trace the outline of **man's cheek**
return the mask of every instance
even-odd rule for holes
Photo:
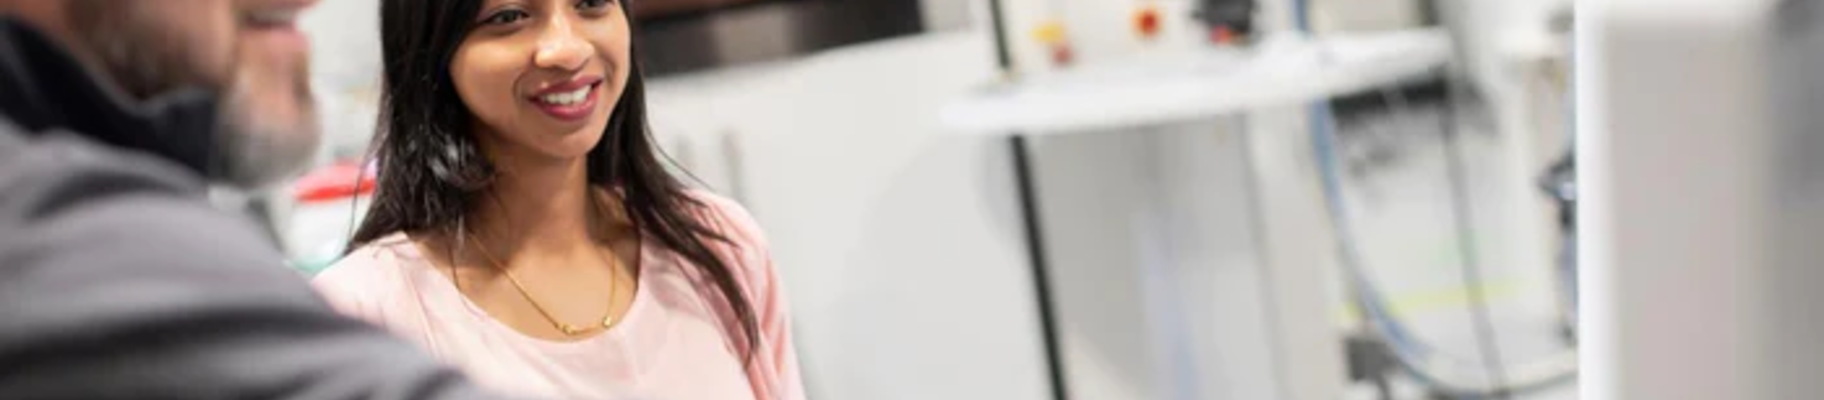
[[[220,84],[230,83],[236,73],[240,47],[237,38],[239,27],[232,3],[224,0],[191,0],[179,2],[156,1],[157,5],[143,8],[144,12],[158,14],[150,16],[166,26],[167,31],[176,33],[178,43],[188,43],[183,49],[191,59],[187,63],[197,70],[197,74],[213,83]]]

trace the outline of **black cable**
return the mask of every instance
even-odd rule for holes
[[[1481,268],[1471,221],[1474,216],[1468,197],[1466,173],[1460,146],[1457,142],[1458,137],[1456,103],[1456,85],[1452,84],[1450,77],[1446,76],[1443,83],[1445,87],[1442,121],[1441,144],[1446,160],[1447,183],[1450,188],[1453,218],[1457,232],[1459,252],[1462,263],[1462,276],[1471,305],[1472,323],[1478,347],[1495,391],[1491,397],[1510,400],[1511,394],[1507,385],[1503,359],[1485,293]]]
[[[988,3],[990,15],[991,31],[995,52],[998,67],[1005,73],[1011,73],[1013,66],[1012,53],[1008,41],[1006,30],[1005,14],[1000,0],[990,0]]]
[[[1017,134],[1010,138],[1016,183],[1033,277],[1044,348],[1047,359],[1048,374],[1055,400],[1069,400],[1068,389],[1064,376],[1063,356],[1059,339],[1057,318],[1050,286],[1049,273],[1039,207],[1030,157],[1030,149],[1025,137]]]
[[[1029,146],[1024,136],[1016,131],[1009,140],[1021,215],[1032,273],[1043,345],[1047,363],[1047,371],[1053,399],[1066,400],[1070,398],[1065,378],[1065,368],[1058,330],[1057,318],[1051,291],[1045,247]],[[991,30],[998,67],[1006,77],[1014,76],[1014,64],[1008,38],[1004,12],[1000,0],[988,0]]]

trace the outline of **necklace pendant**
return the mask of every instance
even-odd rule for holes
[[[559,329],[565,334],[569,336],[575,336],[581,334],[583,330],[573,325],[565,324],[560,324]]]

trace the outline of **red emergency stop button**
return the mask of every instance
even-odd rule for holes
[[[1133,21],[1136,32],[1144,39],[1152,39],[1158,36],[1161,29],[1161,18],[1160,13],[1157,7],[1151,4],[1147,4],[1139,8],[1135,13]]]

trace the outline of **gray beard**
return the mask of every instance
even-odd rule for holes
[[[212,177],[218,182],[238,189],[251,191],[259,190],[296,175],[309,166],[317,151],[320,139],[319,125],[314,112],[308,113],[297,126],[284,126],[280,124],[266,123],[247,106],[253,102],[242,91],[232,90],[222,104],[222,126],[216,133],[215,170]]]
[[[156,27],[148,24],[136,13],[144,11],[119,0],[72,0],[66,8],[80,40],[96,51],[103,68],[131,98],[143,99],[181,87],[190,86],[221,93],[220,123],[214,133],[215,155],[208,175],[211,180],[242,190],[258,190],[301,172],[316,153],[320,136],[315,112],[306,112],[296,126],[273,122],[256,114],[259,110],[242,82],[216,82],[199,75],[199,66],[192,64],[190,51]],[[302,78],[296,84],[299,104],[311,106],[308,81]]]

